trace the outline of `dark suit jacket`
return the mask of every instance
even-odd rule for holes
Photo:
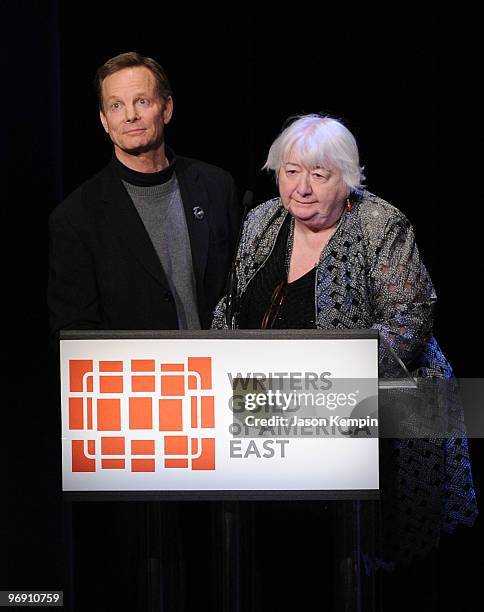
[[[55,336],[60,329],[177,329],[178,321],[174,300],[158,257],[141,220],[112,163],[79,187],[54,210],[50,217],[50,258],[48,300],[51,318],[51,329]],[[193,159],[178,157],[176,161],[176,173],[184,206],[190,241],[201,325],[204,329],[210,327],[214,307],[223,294],[238,231],[240,215],[234,182],[228,173],[216,167]],[[204,210],[204,219],[196,219],[193,212],[195,205]]]

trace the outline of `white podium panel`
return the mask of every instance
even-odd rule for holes
[[[63,491],[162,491],[169,492],[320,491],[378,491],[378,440],[374,427],[377,423],[378,379],[378,339],[376,334],[358,332],[339,334],[300,332],[285,335],[265,332],[239,334],[162,332],[148,334],[141,332],[124,333],[125,337],[105,337],[109,333],[74,332],[75,339],[61,339],[61,370]],[[361,405],[372,418],[371,436],[362,418]],[[348,435],[349,427],[359,423],[363,435]],[[346,381],[345,391],[335,381]],[[274,391],[273,381],[280,385]]]

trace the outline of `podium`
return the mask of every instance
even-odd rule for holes
[[[250,531],[250,513],[244,503],[280,500],[336,500],[339,505],[338,518],[340,532],[335,573],[340,582],[338,609],[361,610],[363,598],[375,598],[374,584],[363,590],[361,501],[379,499],[378,444],[378,332],[370,330],[320,331],[263,331],[187,332],[161,331],[74,331],[61,333],[61,378],[63,482],[67,526],[72,503],[85,501],[168,502],[216,501],[220,552],[219,569],[223,585],[216,600],[219,610],[242,611],[241,543]],[[166,578],[154,587],[148,610],[162,610]],[[150,524],[156,531],[159,516],[155,513]],[[371,542],[365,542],[366,552],[371,553]],[[366,529],[371,537],[371,515]],[[410,385],[407,371],[401,376]]]

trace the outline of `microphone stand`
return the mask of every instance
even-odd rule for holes
[[[247,190],[244,194],[242,202],[243,208],[243,213],[234,255],[229,275],[227,280],[226,293],[226,322],[229,329],[236,329],[236,321],[238,313],[238,303],[237,286],[238,284],[236,268],[237,255],[241,240],[244,224],[248,213],[252,206],[253,200],[253,191]]]
[[[221,528],[223,545],[222,564],[222,609],[232,612],[240,612],[242,608],[241,598],[242,594],[241,568],[242,562],[241,539],[242,519],[240,505],[238,501],[223,501],[221,509]],[[227,280],[226,295],[226,322],[229,329],[236,329],[238,310],[237,282],[236,263],[244,225],[247,215],[252,205],[253,197],[253,191],[247,190],[244,194],[242,202],[243,206],[243,213],[234,255],[229,275]]]

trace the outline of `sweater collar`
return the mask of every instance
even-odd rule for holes
[[[150,187],[166,183],[171,179],[174,173],[176,162],[176,156],[173,150],[166,146],[166,156],[169,162],[169,166],[160,171],[152,173],[145,173],[136,171],[129,168],[119,161],[117,157],[113,155],[111,163],[115,171],[120,179],[130,184],[143,187]]]

